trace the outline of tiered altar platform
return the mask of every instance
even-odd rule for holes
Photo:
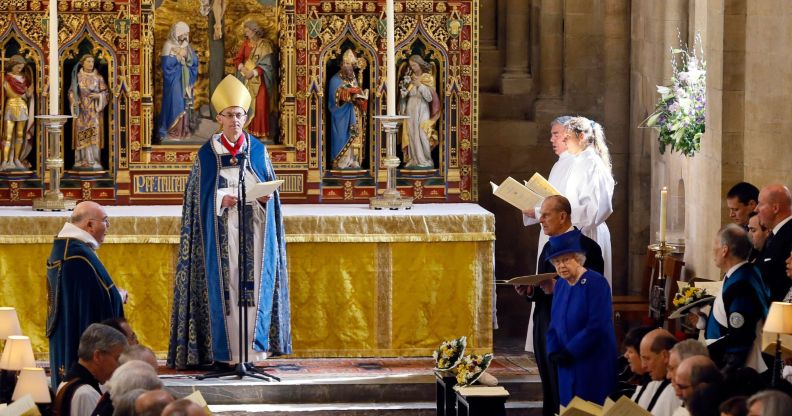
[[[294,357],[370,357],[427,356],[442,340],[466,335],[471,351],[488,352],[492,350],[494,239],[494,216],[475,204],[418,204],[408,211],[373,211],[362,205],[284,205],[284,215],[290,276]],[[142,343],[161,353],[167,349],[175,258],[179,243],[181,207],[176,206],[107,206],[110,223],[108,235],[98,254],[118,286],[129,291],[130,299],[125,310]],[[36,212],[27,207],[0,207],[0,305],[17,307],[24,332],[32,338],[35,351],[43,357],[47,347],[44,329],[46,313],[46,263],[52,240],[70,214],[63,212]]]
[[[399,358],[339,359],[272,359],[257,364],[283,380],[279,383],[269,383],[251,379],[195,380],[193,373],[166,374],[161,376],[168,390],[178,397],[183,397],[197,390],[201,391],[213,413],[226,416],[243,415],[336,416],[382,415],[395,416],[436,416],[435,378],[432,371],[434,361],[430,358]],[[541,415],[541,386],[534,360],[526,355],[497,355],[488,370],[510,394],[507,404],[508,415]]]

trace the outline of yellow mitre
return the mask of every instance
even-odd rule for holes
[[[217,113],[221,112],[228,107],[240,107],[247,112],[250,106],[251,100],[251,96],[246,86],[233,75],[228,75],[218,84],[213,93],[211,99],[211,103]]]
[[[357,64],[357,58],[355,54],[351,49],[347,49],[343,56],[342,61],[343,59],[343,63],[347,63],[353,65]]]

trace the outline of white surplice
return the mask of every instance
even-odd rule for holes
[[[215,208],[218,216],[222,216],[224,212],[228,210],[227,224],[228,238],[227,244],[229,259],[229,284],[230,314],[226,316],[226,331],[228,335],[232,363],[240,362],[239,353],[239,325],[240,319],[238,306],[238,286],[239,270],[238,266],[239,246],[239,226],[237,205],[229,209],[221,207],[222,200],[225,195],[237,196],[239,177],[239,167],[229,167],[220,169],[220,175],[227,183],[227,187],[218,189],[215,204]],[[263,237],[265,221],[265,212],[263,207],[257,202],[248,205],[247,215],[253,215],[254,221],[254,291],[253,298],[257,306],[259,299],[259,290],[263,259]],[[252,347],[256,322],[256,306],[247,307],[248,319],[248,361],[261,361],[267,358],[266,352],[255,351]],[[245,180],[247,189],[260,181],[247,165]],[[215,135],[213,142],[214,150],[220,155],[229,153],[222,145],[218,139],[220,135]]]
[[[570,169],[566,186],[558,190],[569,200],[572,210],[572,224],[579,228],[583,234],[597,242],[602,250],[602,254],[604,262],[604,276],[612,288],[612,252],[610,234],[606,221],[613,211],[612,200],[615,183],[611,173],[591,145],[581,152],[574,156],[575,160]]]
[[[558,159],[553,166],[547,179],[556,189],[563,193],[562,189],[565,189],[571,167],[575,160],[574,156],[566,151],[559,155]],[[539,264],[544,260],[539,258],[542,250],[549,238],[543,231],[540,226],[537,249],[536,270],[538,270]],[[529,319],[528,330],[526,339],[525,350],[530,352],[534,352],[533,341],[533,314],[529,314]],[[523,221],[525,226],[538,224],[541,213],[541,204],[534,208],[535,218],[523,214]]]

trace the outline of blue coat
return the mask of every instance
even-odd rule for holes
[[[706,340],[712,340],[708,346],[711,357],[722,369],[726,364],[726,354],[732,355],[741,367],[745,362],[757,335],[756,330],[757,323],[766,317],[769,306],[770,291],[765,284],[757,268],[749,263],[745,263],[736,270],[724,281],[720,296],[723,303],[722,315],[717,309],[717,300],[707,320],[706,333]]]
[[[49,339],[49,348],[53,390],[57,387],[65,374],[77,360],[77,352],[81,335],[89,325],[113,318],[123,317],[123,306],[121,296],[105,268],[89,244],[73,238],[55,238],[47,265],[48,310],[46,328],[46,334]]]
[[[547,333],[547,355],[566,349],[573,357],[572,363],[558,365],[559,396],[561,405],[567,405],[573,397],[578,396],[586,400],[602,404],[615,385],[615,361],[617,353],[616,349],[615,332],[612,317],[612,305],[611,290],[605,278],[595,271],[587,270],[573,287],[564,280],[559,278],[554,287],[550,326]]]

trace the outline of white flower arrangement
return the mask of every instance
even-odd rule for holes
[[[693,49],[681,48],[671,48],[671,58],[673,73],[670,86],[657,86],[657,91],[660,95],[655,111],[642,123],[642,127],[652,127],[659,129],[659,149],[662,155],[665,151],[666,147],[670,147],[671,151],[678,151],[688,157],[693,156],[700,148],[700,142],[705,130],[706,98],[706,64],[703,58],[703,49],[696,53],[696,46],[701,46],[701,37],[697,34]]]
[[[466,346],[466,336],[459,337],[461,338],[445,341],[443,341],[437,349],[433,353],[433,357],[436,362],[436,370],[447,371],[454,369],[460,362],[464,354]]]

